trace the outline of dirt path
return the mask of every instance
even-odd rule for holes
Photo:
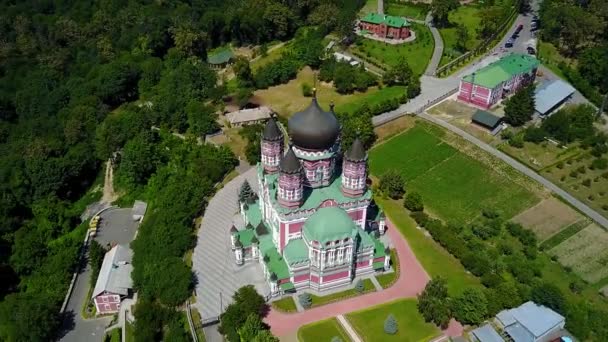
[[[111,203],[119,198],[118,194],[114,191],[113,184],[113,170],[112,163],[110,159],[106,163],[106,167],[104,179],[103,193],[102,198],[100,202],[103,203]]]

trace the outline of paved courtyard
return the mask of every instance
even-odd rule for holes
[[[193,271],[197,279],[196,292],[197,300],[194,306],[200,311],[203,322],[218,317],[231,302],[233,293],[240,287],[251,284],[255,286],[260,295],[266,296],[270,291],[263,277],[262,266],[258,263],[248,262],[241,266],[237,266],[230,245],[229,229],[236,220],[237,228],[241,229],[242,221],[233,219],[238,212],[238,191],[244,180],[248,180],[253,189],[257,191],[256,169],[252,168],[228,183],[210,200],[198,232],[198,241],[193,254]]]

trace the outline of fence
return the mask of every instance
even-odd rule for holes
[[[438,103],[444,100],[457,92],[459,88],[454,88],[443,95],[433,100],[427,102],[427,103],[416,110],[416,114],[420,114],[421,113],[425,110]]]
[[[198,339],[198,335],[196,331],[196,327],[192,319],[191,310],[191,305],[189,299],[187,302],[187,310],[186,308],[187,317],[190,328],[191,334],[194,342],[199,342]]]
[[[478,47],[460,56],[437,69],[434,75],[439,76],[447,76],[451,70],[455,70],[454,66],[459,66],[463,63],[468,61],[472,58],[479,56],[487,52],[494,46],[494,42],[497,38],[501,38],[503,35],[505,30],[509,28],[514,18],[518,15],[518,11],[512,11],[505,21],[501,24],[495,33],[478,45]]]

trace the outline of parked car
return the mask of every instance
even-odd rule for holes
[[[527,46],[527,50],[528,54],[535,55],[536,53],[535,49],[534,48],[529,46],[528,48]]]
[[[506,48],[510,48],[513,47],[514,40],[513,38],[509,38],[506,43],[505,46]]]
[[[519,24],[516,29],[516,32],[520,32],[523,28],[523,24]]]

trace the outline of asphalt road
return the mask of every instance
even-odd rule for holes
[[[111,317],[107,317],[90,319],[84,319],[81,314],[84,304],[88,299],[87,297],[90,286],[91,269],[88,264],[88,252],[87,257],[83,260],[71,295],[66,308],[62,325],[62,332],[59,339],[64,342],[99,341],[103,338],[106,328],[111,321]],[[100,215],[101,219],[100,228],[95,240],[103,246],[114,243],[123,244],[129,244],[133,238],[138,224],[132,220],[131,208],[108,209]]]
[[[541,176],[531,169],[502,152],[485,143],[466,132],[444,121],[422,112],[418,116],[443,127],[459,135],[468,141],[474,144],[485,151],[499,158],[517,170],[538,182],[561,197],[573,206],[582,212],[603,227],[608,229],[608,220],[585,204],[545,178]]]

